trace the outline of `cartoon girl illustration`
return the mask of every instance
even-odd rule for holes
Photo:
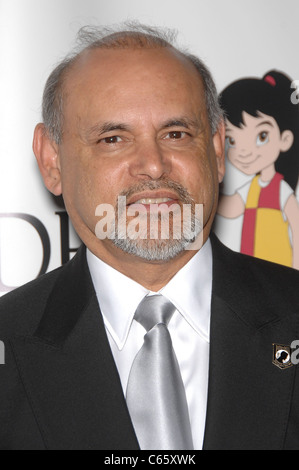
[[[267,73],[262,79],[250,78],[241,79],[228,86],[219,97],[226,116],[226,148],[228,161],[244,174],[253,176],[251,180],[231,195],[222,195],[219,203],[218,214],[227,218],[236,218],[244,214],[240,251],[249,255],[299,269],[299,206],[294,193],[298,182],[299,166],[299,107],[291,102],[291,80],[282,73],[274,70]]]

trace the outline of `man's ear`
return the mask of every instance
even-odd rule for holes
[[[282,132],[281,137],[281,152],[285,152],[289,150],[293,144],[294,140],[294,135],[292,131],[290,130],[286,130]]]
[[[218,128],[216,132],[213,136],[213,143],[216,156],[217,165],[218,171],[218,180],[220,184],[223,180],[225,173],[225,124],[223,119],[218,126]]]
[[[60,162],[58,152],[58,146],[55,142],[51,140],[45,128],[44,124],[40,123],[35,127],[33,142],[33,150],[42,176],[47,189],[56,196],[62,195],[61,177]]]

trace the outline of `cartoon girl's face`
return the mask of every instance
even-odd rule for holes
[[[226,123],[226,144],[227,156],[230,162],[238,169],[247,175],[251,175],[259,173],[275,163],[281,152],[285,152],[292,146],[294,137],[292,131],[286,130],[281,133],[276,121],[273,117],[260,113],[255,117],[243,111],[243,123],[240,128],[233,125],[227,120]]]

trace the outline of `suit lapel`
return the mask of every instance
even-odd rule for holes
[[[250,280],[250,273],[242,271],[238,265],[238,258],[234,258],[227,250],[221,248],[218,243],[213,239],[214,263],[214,281],[212,302],[209,388],[206,427],[204,445],[204,449],[279,449],[283,448],[291,400],[295,367],[281,370],[272,364],[272,343],[276,343],[289,345],[297,335],[297,325],[292,315],[282,320],[278,318],[274,311],[256,289],[256,295],[252,297],[252,290],[245,287]]]
[[[18,337],[13,340],[12,344],[25,388],[47,449],[138,449],[138,445],[127,409],[116,367],[111,352],[102,318],[86,262],[85,250],[81,249],[77,256],[61,270],[41,321],[33,337]]]

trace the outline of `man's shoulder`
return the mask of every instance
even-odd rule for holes
[[[250,256],[242,254],[232,250],[226,246],[214,235],[211,238],[214,253],[221,261],[224,264],[228,274],[232,272],[239,274],[244,272],[247,279],[252,277],[255,281],[260,281],[262,277],[270,278],[268,282],[286,282],[299,280],[299,272],[298,270]]]
[[[218,295],[227,301],[231,305],[237,306],[240,310],[250,312],[252,321],[256,326],[260,325],[269,318],[284,318],[288,315],[299,315],[299,271],[294,269],[235,252],[226,247],[215,237],[213,237],[214,267],[214,284]]]
[[[31,334],[35,329],[43,313],[50,294],[57,279],[64,268],[63,266],[43,275],[38,278],[27,283],[0,297],[0,339],[6,336],[22,334]]]
[[[72,312],[76,308],[76,304],[85,301],[92,295],[93,291],[89,272],[86,260],[86,254],[85,247],[83,244],[72,259],[62,266],[16,289],[0,298],[0,340],[5,336],[18,335],[30,335],[34,334],[45,312],[50,308],[53,310],[58,309],[62,314],[68,311]]]

